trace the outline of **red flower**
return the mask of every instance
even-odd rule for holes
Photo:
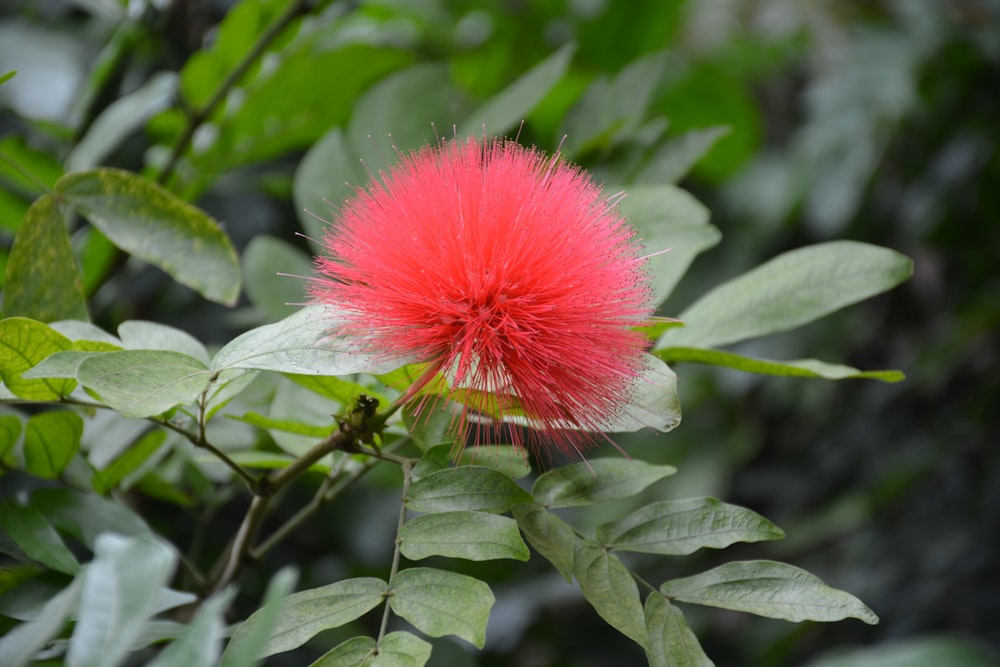
[[[616,415],[643,366],[644,338],[630,328],[650,318],[652,297],[640,244],[616,207],[618,197],[605,198],[584,171],[509,141],[456,140],[425,148],[405,158],[347,201],[322,241],[330,256],[315,260],[321,277],[310,283],[313,300],[336,307],[341,321],[335,333],[361,341],[366,350],[405,362],[415,359],[430,363],[429,369],[403,397],[410,400],[440,372],[452,387],[451,396],[465,406],[456,418],[460,436],[482,441],[485,425],[510,416],[535,428],[526,440],[519,427],[509,425],[510,439],[548,456],[551,445],[566,453],[579,453]]]

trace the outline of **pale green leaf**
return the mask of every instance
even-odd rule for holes
[[[174,570],[176,555],[169,546],[149,536],[124,536],[106,532],[96,539],[94,559],[88,566],[83,577],[79,616],[68,646],[66,667],[115,667],[125,659],[134,641],[140,634],[146,621],[156,612],[156,605],[161,589],[167,584]]]
[[[697,255],[718,243],[722,234],[709,223],[710,211],[686,191],[669,184],[635,185],[627,188],[607,187],[608,192],[627,191],[627,196],[619,202],[619,208],[637,230],[644,247],[656,303],[662,303],[668,298]]]
[[[30,505],[21,505],[9,500],[0,503],[0,527],[21,549],[30,558],[54,570],[69,574],[75,574],[80,568],[78,561],[43,514]]]
[[[167,434],[165,430],[156,429],[148,432],[132,444],[109,465],[98,471],[92,481],[92,486],[98,493],[105,494],[118,487],[127,476],[135,471],[152,456],[157,452],[167,439]]]
[[[291,650],[302,645],[321,631],[341,626],[359,618],[382,602],[388,588],[383,580],[370,577],[361,577],[340,581],[329,585],[294,593],[283,600],[277,622],[270,631],[268,641],[262,655],[266,656]]]
[[[404,524],[400,537],[402,554],[411,560],[418,560],[435,555],[479,561],[504,558],[526,561],[530,554],[519,533],[517,522],[507,517],[483,512],[453,511],[417,516]]]
[[[288,316],[300,305],[307,300],[306,289],[308,279],[314,272],[311,258],[298,248],[283,240],[267,235],[258,235],[253,238],[243,251],[241,261],[245,290],[250,302],[270,319],[278,320]]]
[[[368,662],[364,663],[365,667],[423,667],[429,659],[432,651],[432,645],[409,632],[397,631],[386,635],[379,645],[379,651],[377,655],[371,657]]]
[[[489,468],[500,472],[514,479],[519,479],[529,475],[533,470],[526,450],[510,445],[476,445],[464,448],[459,457],[457,463],[460,466],[476,465]],[[445,449],[450,452],[451,447],[446,445]]]
[[[20,398],[33,401],[53,401],[67,396],[77,384],[74,380],[64,379],[22,379],[21,374],[53,353],[70,349],[73,345],[69,339],[42,323],[28,318],[14,317],[0,320],[0,378],[12,394]]]
[[[690,577],[668,581],[659,590],[670,599],[696,604],[719,607],[795,622],[807,620],[818,621],[836,621],[850,617],[857,618],[869,624],[876,624],[879,618],[854,596],[826,585],[816,576],[797,567],[779,562],[759,560],[732,562]]]
[[[162,269],[180,283],[192,288],[208,299],[230,305],[234,304],[239,295],[240,277],[235,250],[217,222],[198,209],[157,184],[136,174],[116,169],[101,168],[88,171],[66,174],[55,185],[56,196],[83,215],[118,247]]]
[[[834,241],[789,251],[746,273],[715,288],[678,316],[686,326],[667,330],[655,348],[684,347],[710,348],[787,330],[815,320],[839,309],[890,289],[907,279],[912,273],[912,260],[892,250],[854,241]]]
[[[535,502],[546,507],[566,507],[586,505],[636,495],[652,483],[676,473],[676,468],[668,465],[656,465],[637,460],[629,460],[622,458],[599,458],[566,466],[548,471],[537,478],[532,491]]]
[[[314,240],[312,244],[315,250],[319,250],[317,243],[322,238],[328,223],[353,188],[363,184],[366,179],[366,172],[351,147],[342,128],[334,127],[310,148],[299,164],[293,182],[293,196],[300,223],[307,236]],[[305,275],[313,275],[311,271]]]
[[[194,358],[177,352],[150,350],[125,350],[117,352],[110,352],[87,358],[80,364],[77,376],[81,383],[97,393],[104,402],[126,417],[147,417],[160,414],[176,406],[192,404],[208,386],[211,379],[211,373],[204,364]]]
[[[21,316],[44,322],[65,319],[89,319],[85,297],[65,221],[55,198],[47,194],[35,201],[25,215],[11,248],[3,279],[3,311],[8,316]]]
[[[180,329],[154,322],[138,320],[130,320],[122,323],[118,328],[118,334],[124,348],[135,350],[152,350],[171,351],[191,357],[207,365],[210,361],[208,353],[204,345],[190,334]]]
[[[5,664],[9,667],[25,667],[47,643],[59,635],[69,619],[78,608],[81,594],[84,573],[80,574],[65,588],[49,598],[40,611],[34,618],[11,629],[0,639],[0,655],[4,656]]]
[[[278,322],[253,329],[244,333],[219,350],[212,362],[213,370],[237,368],[276,371],[285,373],[323,375],[344,375],[361,372],[374,374],[386,372],[405,364],[408,360],[388,360],[361,349],[358,342],[332,334],[340,322],[335,312],[322,306],[308,306]]]
[[[711,150],[718,140],[729,134],[732,129],[728,126],[717,126],[691,130],[659,146],[642,169],[634,178],[635,183],[677,183],[686,176],[694,165]]]
[[[724,503],[714,498],[705,497],[656,502],[641,508],[618,520],[598,526],[595,540],[609,549],[668,555],[687,555],[701,548],[724,548],[736,542],[752,542],[784,538],[784,533],[767,519],[748,509]]]
[[[141,129],[147,120],[170,105],[177,87],[177,76],[174,72],[161,71],[153,74],[137,89],[112,101],[92,123],[85,134],[70,152],[66,159],[66,171],[80,171],[97,166],[136,130]]]
[[[157,656],[147,667],[215,667],[220,654],[225,630],[225,613],[236,593],[235,589],[229,589],[212,596],[201,605],[196,615],[185,627],[184,631]]]
[[[534,503],[525,503],[512,506],[512,514],[531,546],[550,562],[568,582],[572,581],[576,544],[578,539],[573,528],[554,514]]]
[[[654,591],[647,598],[644,612],[648,641],[646,652],[650,667],[713,667],[712,661],[708,658],[693,632],[688,626],[681,610],[672,604],[662,595]]]
[[[574,43],[568,43],[528,71],[504,89],[471,112],[462,123],[458,132],[459,136],[486,134],[496,136],[502,135],[515,127],[524,120],[566,72],[576,47]]]
[[[297,575],[293,567],[286,566],[271,578],[260,608],[238,627],[224,651],[218,667],[253,667],[259,664],[264,655],[264,647],[268,643],[272,629],[280,618],[283,600],[295,586]]]
[[[59,530],[75,537],[93,551],[97,538],[101,533],[112,532],[124,535],[148,535],[151,531],[141,518],[124,505],[93,494],[63,489],[38,489],[30,495],[30,505],[42,512],[50,523]]]
[[[411,485],[408,496],[405,500],[410,509],[421,512],[442,512],[456,510],[478,510],[496,512],[507,512],[515,503],[530,502],[531,497],[510,478],[502,473],[480,466],[465,466],[436,471],[418,479]]]
[[[65,410],[58,410],[31,415],[25,427],[23,448],[26,471],[37,476],[52,479],[58,477],[79,450],[83,427],[83,420],[78,414]]]
[[[786,360],[781,361],[753,358],[726,351],[688,347],[669,347],[657,350],[656,355],[668,362],[693,362],[727,367],[746,372],[782,376],[820,378],[832,380],[851,379],[873,379],[890,383],[902,381],[906,377],[901,371],[891,370],[863,371],[849,366],[829,363],[813,359]]]
[[[341,643],[326,653],[308,667],[360,667],[370,665],[369,659],[373,656],[376,649],[376,641],[369,637],[355,637]]]
[[[807,663],[806,667],[997,667],[997,655],[984,642],[971,637],[937,635],[890,640],[868,647],[849,650],[841,649],[831,649],[818,658]]]
[[[573,572],[586,599],[600,616],[612,626],[643,647],[647,646],[647,640],[643,610],[636,583],[631,574],[616,556],[589,540],[579,540],[576,546]]]
[[[419,630],[433,637],[453,635],[465,640],[479,648],[484,647],[486,626],[490,610],[495,599],[488,585],[481,581],[465,575],[431,568],[411,568],[399,571],[390,583],[391,596],[389,602],[393,612],[408,621]]]
[[[75,380],[81,363],[89,357],[104,353],[93,351],[66,350],[53,353],[37,364],[21,374],[22,380],[40,379],[44,378],[53,379],[71,379]]]

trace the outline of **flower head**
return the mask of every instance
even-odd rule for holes
[[[365,349],[381,356],[430,363],[429,369],[403,398],[412,398],[440,372],[452,387],[450,396],[465,405],[457,417],[459,436],[478,436],[483,423],[513,417],[535,429],[526,439],[513,424],[508,433],[516,445],[528,444],[547,456],[554,448],[576,454],[617,414],[643,365],[644,338],[632,328],[650,317],[651,291],[640,244],[616,207],[617,198],[606,198],[583,170],[509,141],[453,140],[412,153],[348,200],[322,240],[328,255],[315,260],[320,275],[309,288],[315,302],[336,306],[340,319],[336,333],[361,341]]]

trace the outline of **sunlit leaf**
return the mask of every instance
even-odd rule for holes
[[[21,398],[36,401],[50,401],[57,400],[68,395],[76,385],[75,380],[63,379],[22,379],[21,374],[53,353],[72,348],[72,341],[42,323],[28,318],[14,317],[0,320],[0,377],[11,393]]]
[[[25,426],[24,442],[25,471],[38,476],[51,479],[57,478],[79,450],[81,437],[83,430],[83,420],[78,414],[65,410],[56,410],[33,415],[29,418]]]
[[[453,511],[417,516],[406,522],[400,535],[402,554],[411,560],[418,560],[435,555],[479,561],[492,559],[507,558],[525,561],[529,558],[529,551],[519,535],[517,522],[507,517],[482,512],[462,511]]]
[[[647,639],[642,605],[635,580],[617,557],[589,540],[579,540],[576,547],[573,573],[579,584],[585,598],[605,621],[643,647],[647,646]]]
[[[14,240],[4,274],[3,289],[3,311],[8,316],[21,316],[44,322],[65,319],[89,319],[86,302],[64,218],[55,199],[50,195],[42,195],[28,210]]]
[[[149,536],[124,536],[106,532],[96,539],[94,559],[88,566],[83,578],[79,616],[68,646],[66,667],[113,667],[121,663],[130,651],[133,641],[139,637],[145,623],[156,611],[156,604],[161,588],[165,586],[173,572],[176,560],[175,552],[163,543]]]
[[[652,483],[676,473],[676,467],[665,465],[654,465],[643,461],[609,457],[594,459],[551,470],[538,477],[532,491],[536,503],[548,507],[566,507],[586,505],[632,496],[640,492]]]
[[[9,452],[13,449],[17,442],[22,430],[22,426],[21,419],[15,415],[0,415],[0,462],[2,462]]]
[[[813,359],[807,359],[776,361],[749,357],[726,351],[688,347],[669,347],[656,351],[657,356],[671,363],[678,362],[692,362],[723,366],[746,372],[782,376],[821,378],[830,380],[853,379],[873,379],[890,383],[904,380],[905,376],[902,372],[894,370],[863,371],[849,366],[829,363]]]
[[[437,471],[416,480],[411,486],[406,500],[408,508],[421,512],[440,512],[458,510],[478,510],[496,512],[508,511],[515,503],[530,502],[531,497],[509,477],[501,473],[482,466],[465,466]]]
[[[668,330],[655,348],[686,347],[710,348],[782,331],[802,325],[898,285],[911,275],[913,265],[910,259],[890,249],[852,241],[835,241],[806,247],[787,252],[715,288],[678,316],[686,326]]]
[[[236,368],[266,370],[295,374],[344,375],[361,372],[377,374],[387,372],[404,364],[407,360],[391,361],[361,350],[356,343],[332,334],[339,321],[333,312],[321,306],[309,306],[278,322],[253,329],[239,336],[219,350],[212,362],[212,367],[217,370]]]
[[[661,593],[673,600],[729,609],[796,622],[807,620],[818,621],[836,621],[850,617],[857,618],[869,624],[876,624],[879,618],[854,596],[826,585],[815,575],[794,566],[779,562],[759,560],[728,563],[697,575],[665,582],[660,588]]]
[[[211,373],[198,359],[176,352],[149,350],[123,350],[89,357],[80,364],[77,375],[80,382],[97,393],[101,399],[125,417],[147,417],[160,414],[175,406],[192,404],[209,385]]]
[[[198,209],[157,184],[136,174],[116,169],[102,168],[67,174],[56,183],[55,193],[59,200],[68,204],[83,215],[118,247],[162,269],[180,283],[192,288],[208,299],[230,305],[235,304],[240,288],[240,277],[235,250],[217,222]]]
[[[610,549],[669,555],[686,555],[702,548],[724,548],[736,542],[751,542],[784,538],[784,533],[767,519],[748,509],[724,503],[714,498],[689,498],[680,500],[656,502],[645,506],[620,519],[598,526],[595,540]]]
[[[98,493],[105,494],[118,487],[127,476],[135,471],[145,462],[158,451],[167,439],[167,431],[158,429],[150,431],[130,446],[108,466],[98,471],[92,482],[93,487]]]
[[[654,591],[647,597],[644,612],[648,641],[646,652],[650,667],[713,667],[712,661],[708,658],[694,634],[688,626],[680,609],[673,605],[662,595]]]
[[[399,571],[390,584],[391,595],[389,601],[392,611],[426,634],[435,637],[454,635],[467,641],[479,648],[484,647],[486,626],[490,610],[495,599],[488,585],[481,581],[465,575],[431,568],[410,568]]]

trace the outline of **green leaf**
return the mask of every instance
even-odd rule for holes
[[[331,424],[327,426],[317,426],[298,421],[273,419],[258,414],[254,412],[249,412],[241,416],[226,416],[230,419],[268,430],[274,430],[317,438],[324,438],[329,436],[335,427],[331,420]]]
[[[512,514],[531,546],[550,562],[568,582],[572,582],[572,578],[577,539],[574,529],[560,518],[539,505],[531,503],[513,505]]]
[[[142,128],[147,120],[170,105],[177,87],[177,75],[172,72],[161,71],[153,74],[137,89],[111,102],[93,122],[86,133],[74,147],[66,158],[67,171],[80,171],[97,166],[135,131]]]
[[[74,574],[79,570],[80,566],[77,560],[42,513],[30,505],[23,505],[8,501],[0,503],[0,526],[4,531],[24,552],[28,557],[54,570],[68,574]]]
[[[6,456],[13,449],[17,442],[22,430],[21,419],[15,415],[0,415],[0,463],[3,463]]]
[[[547,58],[529,70],[499,93],[468,114],[459,129],[458,136],[477,135],[485,132],[490,135],[497,136],[504,134],[524,120],[566,72],[576,47],[574,43],[567,43]]]
[[[236,304],[240,288],[240,277],[236,253],[219,224],[203,212],[152,181],[126,171],[103,168],[67,174],[56,183],[55,194],[85,217],[118,247],[162,269],[180,283],[192,288],[208,299],[228,305]]]
[[[462,511],[453,511],[418,516],[405,523],[400,535],[402,554],[411,560],[418,560],[435,555],[479,561],[504,558],[526,561],[530,554],[519,533],[517,522],[507,517],[482,512]]]
[[[0,76],[0,84],[2,84],[13,78],[17,74],[17,70],[11,70],[1,75]]]
[[[661,594],[654,592],[647,597],[644,614],[648,638],[646,653],[650,667],[713,667],[712,661],[708,658],[694,634],[688,626],[680,609],[673,605]]]
[[[471,643],[479,649],[485,645],[485,632],[490,610],[495,600],[488,584],[468,576],[431,568],[411,568],[399,571],[390,583],[391,596],[389,602],[392,611],[426,634],[435,637],[454,635]]]
[[[366,663],[366,667],[423,667],[429,659],[432,651],[432,645],[409,632],[397,631],[386,635],[379,645],[379,652]]]
[[[598,526],[595,540],[610,549],[667,555],[687,555],[701,548],[724,548],[736,542],[751,542],[784,538],[784,533],[767,519],[748,509],[724,503],[714,498],[705,497],[652,503],[635,511],[621,519]]]
[[[42,195],[28,210],[14,240],[4,275],[3,309],[7,316],[21,316],[44,322],[65,319],[89,319],[81,282],[64,219],[55,199],[50,195]]]
[[[579,540],[576,546],[573,572],[586,599],[605,621],[643,647],[648,646],[643,610],[636,583],[631,574],[616,556],[589,540]]]
[[[813,359],[806,359],[778,361],[748,357],[730,352],[690,347],[669,347],[655,351],[657,356],[670,363],[686,361],[727,367],[746,372],[782,376],[821,378],[830,380],[853,379],[871,379],[892,383],[904,380],[905,376],[902,372],[894,370],[862,371],[849,366],[829,363]]]
[[[244,333],[219,350],[212,362],[213,369],[218,370],[237,368],[276,371],[286,373],[324,375],[345,375],[361,372],[376,374],[386,372],[405,364],[407,360],[387,360],[360,349],[357,343],[332,333],[339,323],[336,313],[322,306],[310,306],[302,309],[278,322],[253,329]]]
[[[118,335],[124,348],[135,350],[152,350],[171,351],[191,357],[207,365],[210,359],[207,351],[204,345],[190,334],[182,330],[155,322],[136,320],[130,320],[122,323],[118,328]]]
[[[693,576],[666,582],[659,588],[662,593],[673,600],[729,609],[796,622],[807,620],[818,621],[837,621],[849,617],[857,618],[869,624],[876,624],[879,618],[866,606],[855,597],[845,592],[826,586],[817,576],[791,565],[770,560],[732,562]]]
[[[167,437],[167,431],[158,429],[151,430],[130,446],[108,466],[97,472],[92,481],[92,485],[95,491],[103,495],[118,487],[125,477],[136,470],[163,445]]]
[[[83,427],[83,419],[75,413],[64,410],[57,410],[33,415],[29,418],[25,427],[24,442],[24,456],[26,472],[49,479],[56,479],[79,450]]]
[[[258,235],[253,238],[243,251],[241,259],[243,279],[247,296],[252,304],[259,309],[270,319],[277,320],[288,316],[298,306],[307,300],[306,292],[307,280],[314,272],[311,259],[301,250],[287,242],[268,235]]]
[[[281,602],[281,610],[276,623],[270,631],[267,642],[261,657],[292,650],[302,645],[321,631],[341,626],[359,618],[382,602],[388,588],[383,580],[370,577],[360,577],[341,581],[332,584],[292,594]],[[254,631],[253,615],[234,635],[234,642],[239,632]]]
[[[25,380],[46,378],[51,379],[61,378],[75,380],[81,363],[86,359],[104,353],[93,351],[66,350],[51,354],[42,361],[21,374],[21,378]]]
[[[652,483],[676,473],[676,467],[665,465],[655,465],[642,461],[617,458],[600,458],[586,462],[582,462],[549,471],[539,476],[534,485],[532,492],[536,503],[549,508],[582,506],[636,495]]]
[[[50,523],[59,530],[75,537],[93,551],[99,535],[106,532],[112,532],[124,535],[148,535],[151,531],[141,518],[124,505],[101,497],[91,493],[85,493],[64,489],[38,489],[31,494],[29,504],[42,512]]]
[[[717,141],[732,132],[730,126],[716,126],[702,129],[691,130],[661,145],[634,178],[634,182],[644,184],[677,183],[687,175],[693,166],[713,148]]]
[[[225,630],[225,614],[235,595],[235,589],[229,589],[211,597],[202,604],[194,618],[187,624],[183,633],[164,649],[147,667],[214,667],[218,661]]]
[[[210,383],[211,373],[204,364],[194,358],[177,352],[149,350],[123,350],[89,357],[80,364],[77,375],[80,382],[98,394],[102,400],[125,417],[141,418],[158,415],[176,406],[193,404]]]
[[[293,197],[300,224],[308,237],[314,240],[312,246],[318,251],[318,241],[322,238],[330,218],[353,189],[367,180],[365,171],[350,145],[342,128],[334,127],[310,148],[298,165],[293,182]]]
[[[343,378],[331,376],[306,375],[285,373],[285,377],[298,385],[324,397],[335,401],[343,406],[352,405],[359,395],[363,394],[376,399],[383,405],[387,405],[391,402],[389,398],[370,387]]]
[[[515,480],[525,477],[533,471],[526,450],[509,445],[475,445],[463,449],[457,463],[461,466],[477,465],[495,470],[504,474]],[[452,447],[446,446],[449,451]]]
[[[456,510],[478,510],[494,512],[507,512],[514,504],[531,501],[530,495],[522,489],[509,477],[499,472],[480,466],[465,466],[436,471],[418,479],[410,486],[409,493],[405,501],[410,509],[421,512],[442,512]]]
[[[619,209],[636,229],[645,249],[656,303],[663,303],[670,295],[697,255],[717,244],[721,238],[721,234],[716,227],[709,224],[710,213],[706,207],[685,190],[663,183],[654,185],[634,185],[627,188],[607,187],[608,192],[626,191],[628,195],[619,202]]]
[[[75,380],[61,379],[22,379],[21,374],[53,353],[72,348],[72,344],[70,340],[42,323],[28,318],[14,317],[0,320],[0,378],[9,390],[17,397],[32,401],[51,401],[58,400],[68,395],[77,384]]]
[[[68,646],[66,667],[113,667],[123,661],[142,631],[147,620],[157,611],[156,607],[162,588],[167,584],[174,570],[176,555],[170,547],[149,536],[124,536],[106,532],[96,539],[94,559],[88,566],[83,577],[79,616]]]
[[[264,655],[263,651],[270,638],[272,629],[280,618],[283,600],[295,586],[297,575],[293,567],[286,566],[273,576],[269,583],[261,607],[237,628],[224,651],[218,667],[253,667],[259,664]]]
[[[686,347],[711,348],[786,330],[808,323],[844,307],[892,288],[907,279],[912,274],[912,261],[899,253],[885,248],[852,241],[836,241],[801,248],[783,254],[748,272],[715,288],[678,316],[686,326],[668,330],[655,348]]]
[[[67,587],[48,599],[35,618],[19,625],[0,638],[0,653],[9,667],[25,667],[48,642],[59,635],[69,619],[78,608],[82,589],[83,575],[75,577]]]
[[[374,654],[377,647],[375,640],[369,637],[355,637],[337,645],[314,662],[308,667],[359,667],[371,665],[369,660]]]

